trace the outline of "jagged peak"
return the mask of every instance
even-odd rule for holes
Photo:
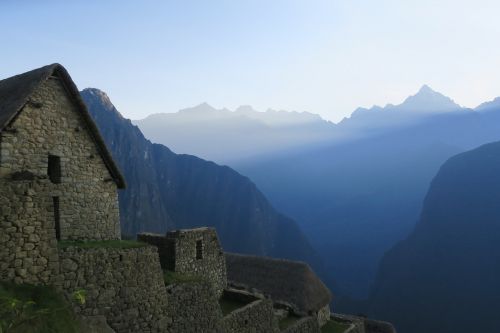
[[[487,111],[492,109],[496,109],[500,108],[500,97],[497,97],[492,100],[485,102],[481,104],[474,109],[477,111]]]
[[[214,112],[218,110],[206,102],[203,102],[193,107],[182,109],[178,112],[196,112],[203,113]]]
[[[79,93],[83,95],[87,94],[98,100],[100,104],[104,106],[107,109],[114,112],[121,118],[123,118],[123,116],[119,113],[114,105],[111,101],[109,97],[106,92],[97,88],[95,88],[89,87],[84,89]]]
[[[429,85],[425,84],[421,86],[421,87],[417,93],[417,95],[420,94],[433,93],[437,93],[436,91],[432,89]]]
[[[426,84],[424,84],[415,95],[409,96],[402,104],[395,106],[403,109],[407,109],[417,111],[433,111],[437,112],[441,111],[461,109],[461,106],[457,104],[450,98],[446,96],[441,93],[436,91],[431,88]]]
[[[106,92],[103,91],[97,88],[88,87],[88,88],[83,89],[82,92],[86,92],[98,98],[106,104],[112,104],[109,97]]]

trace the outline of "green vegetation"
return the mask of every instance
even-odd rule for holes
[[[25,284],[19,285],[11,283],[0,282],[0,333],[77,333],[82,331],[78,320],[69,306],[62,296],[57,293],[53,288],[45,286],[36,286]],[[82,296],[82,292],[80,292],[80,297]]]
[[[178,284],[183,283],[198,282],[202,281],[202,278],[195,276],[192,275],[179,273],[167,270],[164,270],[164,280],[166,285]]]
[[[321,333],[342,333],[346,331],[350,326],[349,324],[341,322],[334,320],[330,319],[321,329]]]
[[[114,240],[92,241],[72,241],[67,240],[63,241],[59,241],[57,245],[61,248],[73,247],[88,248],[112,248],[123,249],[138,248],[148,246],[148,244],[141,242],[133,240]]]
[[[300,317],[297,316],[292,314],[289,314],[289,315],[283,318],[279,321],[279,329],[282,331],[296,323],[299,319],[300,321]]]
[[[234,311],[238,309],[243,307],[248,304],[243,302],[231,299],[227,299],[223,297],[219,300],[219,303],[223,314],[223,316],[225,316]]]

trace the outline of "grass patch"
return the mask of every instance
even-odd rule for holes
[[[297,316],[292,314],[289,314],[289,315],[283,318],[279,321],[279,327],[280,331],[284,330],[296,323],[299,319],[300,321],[300,317]]]
[[[220,306],[223,314],[223,316],[225,316],[234,311],[247,305],[249,303],[245,303],[240,301],[229,299],[222,297],[219,301]]]
[[[25,284],[17,284],[0,282],[0,323],[4,332],[13,333],[76,333],[83,332],[79,322],[69,305],[53,288],[46,286],[37,286]],[[15,324],[11,328],[7,329],[10,324]]]
[[[165,285],[179,284],[182,283],[198,282],[203,281],[201,277],[194,276],[192,275],[179,273],[167,270],[164,270],[164,279]]]
[[[324,333],[342,333],[346,331],[350,326],[350,324],[339,322],[331,319],[321,328],[321,332]]]
[[[124,249],[139,248],[143,247],[148,246],[148,244],[141,242],[133,240],[114,240],[92,241],[75,241],[66,240],[58,242],[58,247],[61,248],[73,247],[86,248],[109,248]]]

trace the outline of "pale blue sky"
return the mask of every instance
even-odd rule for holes
[[[68,69],[79,88],[96,87],[106,91],[120,111],[127,117],[137,119],[152,113],[173,111],[205,102],[219,108],[249,104],[260,110],[270,108],[314,112],[335,121],[351,113],[356,107],[399,102],[425,83],[449,96],[462,105],[471,107],[500,95],[500,1],[422,0],[375,1],[347,0],[342,1],[244,0],[155,1],[97,0],[0,0],[0,74],[2,78],[50,63],[60,62]]]

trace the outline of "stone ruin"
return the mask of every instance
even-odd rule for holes
[[[223,250],[219,242],[215,229],[205,227],[192,229],[170,231],[163,235],[144,233],[138,235],[137,240],[148,243],[157,247],[160,255],[160,261],[163,269],[183,274],[199,276],[208,281],[213,287],[217,295],[221,295],[227,283],[225,258]]]
[[[238,290],[228,287],[226,259],[214,229],[206,228],[171,231],[164,235],[140,234],[138,246],[121,248],[106,246],[106,241],[120,240],[118,189],[125,189],[125,180],[113,160],[67,71],[60,64],[54,64],[0,81],[0,281],[51,285],[70,299],[74,291],[84,289],[87,293],[85,305],[72,303],[75,312],[83,317],[102,317],[115,332],[279,332],[278,317],[283,311],[272,298],[258,291]],[[335,315],[329,313],[327,298],[316,311],[312,311],[281,332],[318,332],[325,319]],[[165,285],[164,270],[200,277],[198,281],[192,283]],[[223,299],[244,304],[238,309],[223,314],[219,301]],[[344,318],[359,332],[376,331],[364,328],[363,320]],[[101,245],[88,247],[81,245],[91,242]],[[379,327],[376,322],[370,321],[371,327]]]

